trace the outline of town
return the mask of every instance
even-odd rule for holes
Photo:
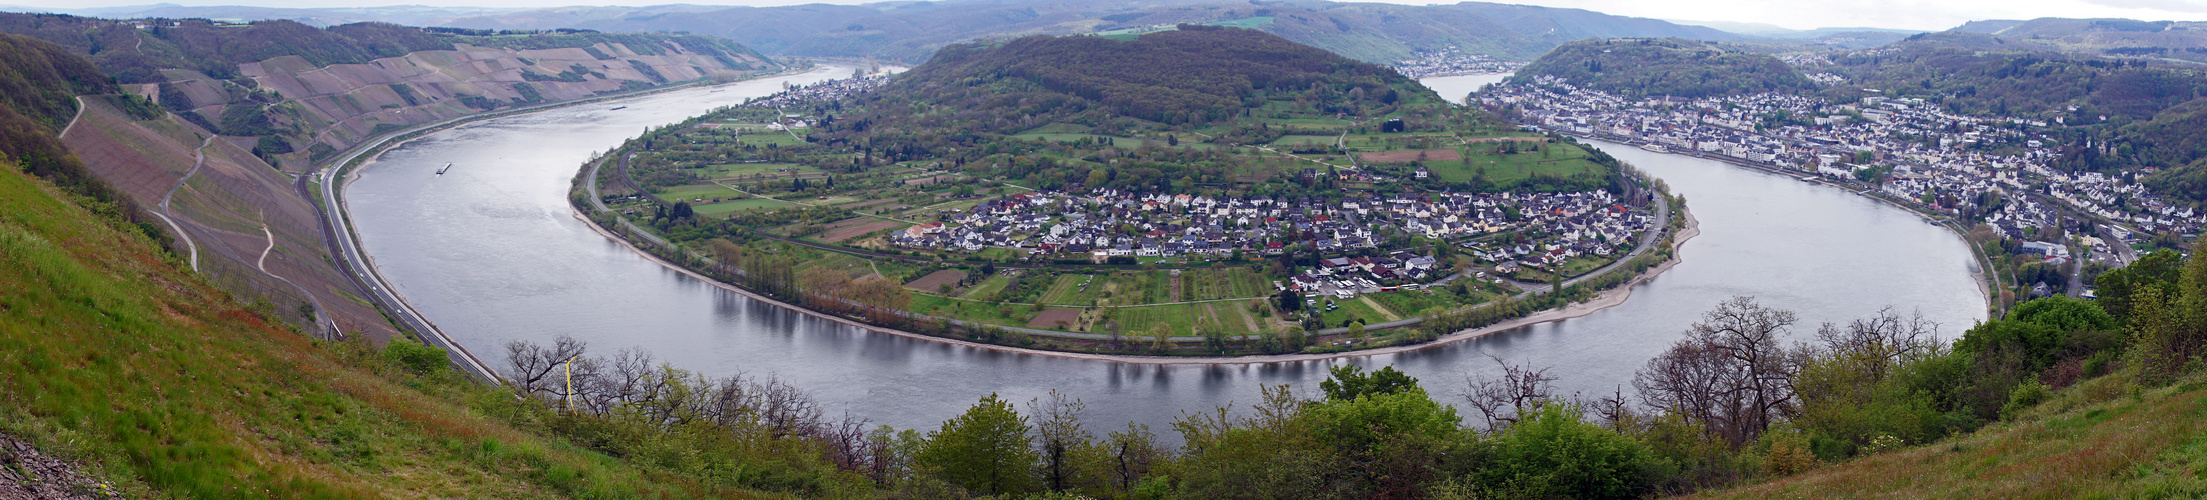
[[[1869,182],[1884,193],[1935,212],[1986,224],[2002,237],[2028,241],[2063,223],[2054,203],[2130,226],[2108,228],[2126,244],[2135,244],[2160,233],[2199,233],[2207,215],[2160,199],[2141,184],[2094,172],[2068,173],[2046,166],[2056,153],[2034,130],[2046,128],[2046,122],[2013,118],[1972,117],[1947,113],[1918,99],[1865,98],[1856,103],[1836,104],[1813,98],[1770,93],[1696,99],[1657,96],[1635,101],[1544,76],[1525,82],[1498,86],[1476,97],[1484,106],[1516,109],[1521,122],[1564,134],[1610,138],[1665,151],[1762,165],[1788,171]]]
[[[1220,198],[1098,189],[1089,193],[1034,192],[1010,195],[946,217],[943,222],[915,225],[890,235],[891,243],[900,247],[970,252],[991,248],[1014,248],[1033,256],[1065,255],[1103,262],[1227,260],[1229,256],[1303,254],[1327,256],[1276,286],[1300,292],[1350,297],[1356,294],[1411,289],[1486,270],[1443,262],[1436,256],[1403,249],[1414,238],[1457,243],[1478,266],[1508,276],[1531,270],[1548,275],[1582,273],[1628,250],[1632,239],[1659,223],[1644,207],[1631,207],[1606,191],[1554,193],[1430,193],[1386,195],[1352,194],[1336,203],[1308,198],[1276,199],[1264,196]]]

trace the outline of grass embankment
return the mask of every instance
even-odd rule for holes
[[[513,400],[506,392],[462,383],[446,369],[419,376],[390,365],[360,345],[322,344],[267,320],[267,307],[240,304],[201,279],[183,273],[140,234],[123,232],[6,163],[0,163],[0,404],[0,431],[21,437],[50,452],[86,464],[93,474],[115,482],[128,497],[297,498],[408,496],[441,497],[743,497],[747,492],[714,488],[677,474],[645,469],[511,427],[471,409]]]
[[[1970,434],[1910,449],[1874,455],[1758,485],[1702,495],[1711,498],[1856,498],[1879,497],[1936,498],[2187,498],[2207,497],[2207,379],[2195,374],[2189,381],[2158,389],[2138,389],[2129,377],[2118,374],[2082,382],[2013,421],[2002,422]]]

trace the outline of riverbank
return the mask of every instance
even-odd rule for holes
[[[825,313],[762,295],[704,275],[649,252],[604,227],[570,204],[570,215],[584,223],[600,235],[620,243],[629,250],[655,263],[720,289],[817,318],[872,332],[953,345],[1008,353],[1142,365],[1231,365],[1318,361],[1408,352],[1432,348],[1522,327],[1581,317],[1622,304],[1630,298],[1632,289],[1660,275],[1682,261],[1678,252],[1688,240],[1700,234],[1697,220],[1689,210],[1680,209],[1684,224],[1670,240],[1671,257],[1621,284],[1605,290],[1587,301],[1570,303],[1558,308],[1543,310],[1518,318],[1444,335],[1428,342],[1340,352],[1255,355],[1222,357],[1208,356],[1157,356],[1071,352],[1008,346],[930,335],[873,325],[848,318]]]

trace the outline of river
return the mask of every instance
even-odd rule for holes
[[[1478,90],[1486,85],[1498,83],[1512,75],[1504,73],[1423,78],[1418,81],[1423,84],[1451,103],[1462,105],[1470,93]]]
[[[1756,295],[1766,305],[1795,310],[1804,322],[1794,332],[1805,339],[1819,321],[1845,322],[1891,305],[1920,310],[1952,336],[1984,316],[1984,299],[1970,277],[1971,256],[1959,238],[1906,212],[1835,189],[1710,161],[1605,144],[1604,149],[1666,181],[1687,198],[1703,232],[1684,246],[1682,264],[1633,289],[1630,301],[1595,314],[1407,353],[1299,363],[1202,365],[1135,365],[1008,353],[870,333],[751,300],[659,266],[574,218],[566,200],[569,182],[585,159],[645,130],[776,90],[785,82],[806,83],[850,74],[850,68],[829,67],[808,74],[579,106],[478,122],[406,143],[365,167],[346,193],[363,245],[398,291],[453,338],[495,367],[503,366],[502,345],[514,339],[544,342],[563,334],[588,341],[597,355],[638,347],[677,367],[716,376],[739,372],[785,379],[823,401],[831,413],[844,411],[899,428],[933,429],[991,392],[1021,403],[1055,389],[1088,402],[1087,422],[1098,433],[1138,421],[1177,443],[1168,423],[1179,414],[1235,403],[1244,408],[1258,397],[1260,384],[1292,384],[1307,394],[1338,363],[1397,367],[1420,379],[1443,402],[1455,400],[1468,375],[1499,372],[1486,356],[1551,368],[1563,392],[1608,393],[1675,340],[1703,311],[1733,295]],[[454,165],[444,177],[432,173],[447,162]]]

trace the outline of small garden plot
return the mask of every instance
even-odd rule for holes
[[[1058,308],[1048,308],[1036,313],[1032,319],[1027,322],[1028,327],[1065,330],[1079,327],[1081,311],[1076,309]]]
[[[938,292],[946,285],[954,287],[967,276],[965,272],[956,270],[940,270],[906,284],[906,287],[925,292],[933,293]]]
[[[854,225],[844,225],[825,231],[821,236],[819,240],[830,243],[840,243],[856,237],[879,231],[903,228],[908,224],[891,220],[878,219],[867,217],[862,219],[867,222]]]

